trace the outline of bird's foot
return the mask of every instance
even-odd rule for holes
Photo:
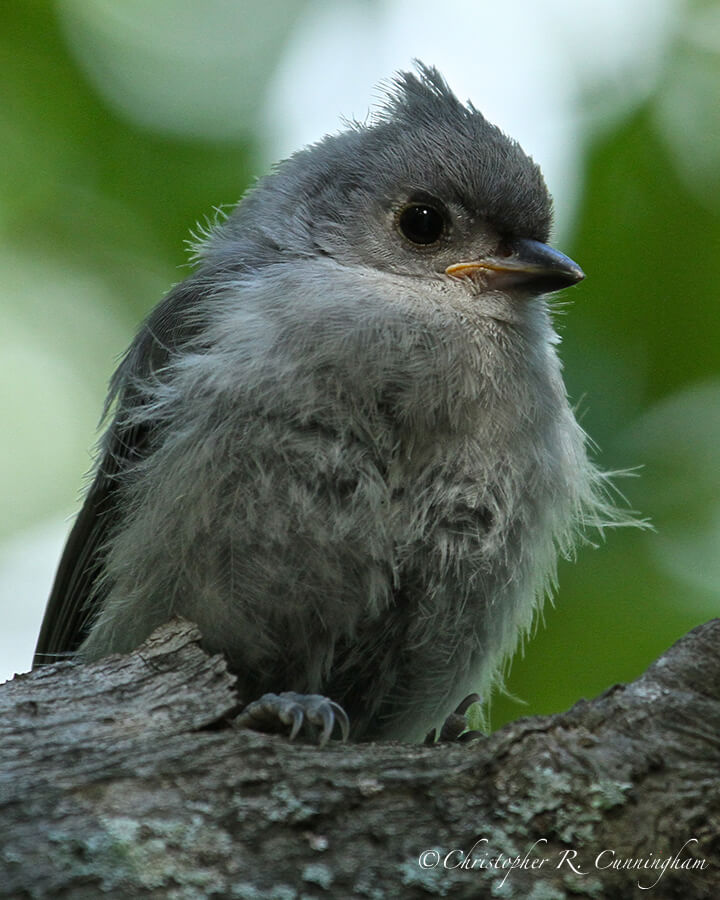
[[[339,704],[322,695],[283,692],[278,694],[274,693],[267,693],[247,705],[235,720],[236,725],[268,733],[286,732],[289,728],[289,737],[292,741],[301,730],[322,746],[327,744],[337,724],[343,741],[348,739],[350,727],[348,716]]]
[[[464,742],[477,739],[486,736],[482,731],[474,730],[469,730],[469,725],[467,713],[471,706],[482,701],[480,695],[474,693],[467,696],[458,706],[454,712],[448,715],[440,730],[439,736],[434,728],[426,736],[424,744],[432,744],[438,742]]]

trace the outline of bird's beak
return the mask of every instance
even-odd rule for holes
[[[450,265],[445,271],[447,275],[456,278],[470,278],[481,283],[487,290],[510,290],[514,288],[538,294],[550,293],[579,282],[586,276],[579,266],[570,258],[546,244],[530,239],[514,239],[506,243],[507,255],[499,255]]]

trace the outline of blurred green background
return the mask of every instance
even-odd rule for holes
[[[0,410],[5,438],[0,444],[0,584],[4,626],[0,641],[0,678],[27,667],[68,516],[76,509],[108,377],[142,316],[187,270],[187,239],[195,225],[212,217],[214,208],[232,203],[271,162],[272,132],[263,108],[274,73],[303,57],[296,38],[328,42],[317,3],[176,2],[173,17],[166,2],[9,0],[0,5],[0,130],[3,164],[0,168]],[[672,3],[646,88],[630,103],[624,93],[622,72],[585,86],[587,106],[604,113],[577,119],[567,138],[579,162],[561,213],[561,247],[581,263],[589,278],[570,293],[558,320],[568,388],[605,469],[641,467],[618,483],[631,506],[653,521],[654,533],[628,529],[608,533],[597,549],[581,547],[576,561],[561,564],[559,595],[513,665],[505,695],[493,701],[492,726],[522,715],[556,711],[637,675],[678,637],[720,610],[720,14],[716,3]],[[401,16],[388,1],[346,4],[354,15],[367,14],[377,28]],[[444,48],[428,43],[408,51],[442,67]],[[395,5],[421,17],[424,4],[402,5]],[[353,109],[331,108],[335,122]],[[594,62],[575,50],[580,69]],[[487,21],[486,5],[478,3],[478,21]],[[481,109],[481,90],[466,90]],[[366,83],[366,104],[377,96]],[[511,2],[505,15],[523,12]]]

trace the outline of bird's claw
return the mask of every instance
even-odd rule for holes
[[[476,703],[483,701],[479,694],[474,693],[467,696],[452,713],[448,715],[441,728],[439,735],[434,727],[427,735],[423,743],[428,744],[454,742],[464,742],[484,736],[482,732],[468,730],[468,721],[466,715],[470,707]]]
[[[266,732],[281,731],[283,726],[289,728],[289,740],[295,739],[304,726],[313,726],[320,730],[317,740],[320,746],[324,746],[330,739],[337,723],[343,742],[348,739],[350,728],[349,718],[343,708],[336,702],[322,695],[285,692],[279,693],[266,693],[257,700],[249,703],[235,720],[238,726]]]

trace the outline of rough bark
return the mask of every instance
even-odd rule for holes
[[[580,701],[567,714],[521,719],[489,737],[466,743],[425,746],[383,744],[311,746],[234,728],[238,699],[222,658],[205,655],[193,625],[177,620],[154,634],[136,653],[82,666],[69,661],[22,675],[0,688],[0,897],[158,897],[191,898],[427,897],[431,896],[551,898],[720,897],[720,619],[689,632],[632,684],[615,686],[594,701]],[[671,860],[666,868],[615,868],[637,861],[657,864]]]

